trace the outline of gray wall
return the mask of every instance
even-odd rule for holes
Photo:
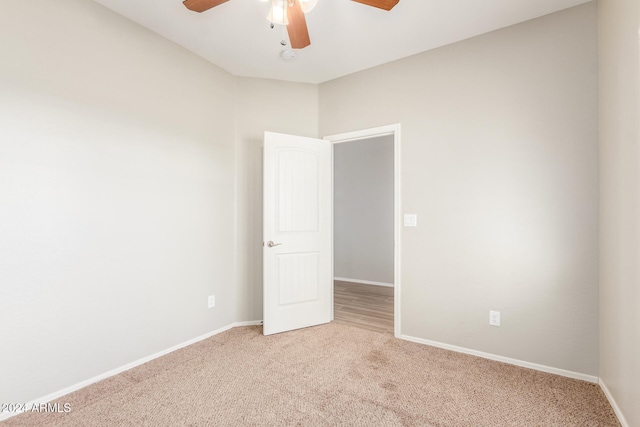
[[[318,136],[318,86],[237,78],[168,41],[93,2],[83,0],[0,2],[0,95],[0,313],[0,366],[11,367],[0,372],[0,402],[23,402],[42,397],[238,321],[261,319],[262,306],[261,273],[262,134],[266,130]],[[216,294],[216,308],[208,309],[206,303],[208,294]]]
[[[320,134],[328,135],[395,123],[402,123],[402,211],[419,214],[418,228],[403,228],[401,254],[402,334],[590,375],[598,375],[598,158],[597,27],[596,4],[590,3],[322,84],[320,88]],[[488,310],[502,311],[502,327],[488,326]]]
[[[262,320],[263,304],[262,278],[263,274],[262,261],[263,222],[262,218],[263,194],[262,179],[264,131],[270,131],[312,137],[318,137],[318,85],[281,82],[272,80],[245,78],[238,77],[236,102],[237,116],[236,145],[237,219],[237,286],[239,294],[238,314],[240,320],[252,321]]]
[[[235,281],[234,230],[234,78],[226,72],[89,0],[36,1],[32,2],[6,1],[0,2],[0,94],[0,305],[0,367],[0,402],[26,402],[83,381],[234,322],[237,318]],[[216,294],[217,308],[207,309],[207,295]]]
[[[393,135],[370,139],[334,144],[334,276],[337,277],[390,284],[394,282],[394,157]]]
[[[640,23],[640,3],[636,0],[599,1],[600,55],[600,299],[600,378],[612,395],[630,426],[640,426],[640,325],[640,79],[640,48],[638,34]]]

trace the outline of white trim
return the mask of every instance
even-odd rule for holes
[[[146,357],[140,359],[78,383],[47,395],[26,403],[26,408],[32,408],[34,404],[40,404],[49,402],[86,387],[97,382],[119,374],[177,350],[196,343],[226,331],[235,327],[260,325],[263,321],[249,321],[247,322],[236,322],[216,330],[184,342]],[[6,420],[23,412],[23,410],[18,412],[0,412],[0,421]]]
[[[402,231],[401,216],[402,218],[401,209],[401,128],[400,124],[393,125],[394,133],[394,219],[395,221],[394,272],[394,336],[397,337],[401,335],[401,294],[400,290],[401,278],[401,237]]]
[[[330,173],[331,179],[331,196],[330,200],[331,210],[331,217],[330,224],[331,228],[330,263],[330,272],[333,277],[335,265],[334,267],[335,250],[334,246],[335,226],[334,222],[335,210],[335,206],[334,201],[335,195],[334,191],[335,187],[334,155],[334,145],[332,142],[331,147],[331,153],[330,157],[331,165],[331,169]],[[335,291],[334,280],[332,280],[330,285],[331,289],[330,294],[330,321],[334,321],[334,309],[335,303],[334,299]]]
[[[263,325],[263,321],[262,320],[258,320],[256,321],[252,321],[236,322],[232,324],[230,328],[240,327],[251,326],[258,326]]]
[[[399,338],[401,334],[401,294],[400,290],[401,286],[401,234],[402,230],[401,225],[401,123],[389,125],[323,137],[335,144],[389,135],[393,135],[394,141],[394,285],[394,336]]]
[[[339,281],[350,282],[354,283],[372,285],[376,286],[389,287],[394,287],[394,283],[389,283],[373,281],[355,279],[338,277],[333,277],[334,281]]]
[[[609,402],[613,409],[616,416],[622,427],[630,427],[630,425],[624,416],[613,396],[605,384],[601,377],[599,380],[599,384]]]
[[[542,365],[492,354],[470,349],[414,337],[406,335],[401,335],[400,338],[408,341],[440,348],[470,355],[523,367],[575,379],[586,381],[592,383],[598,383],[599,377],[585,374]]]

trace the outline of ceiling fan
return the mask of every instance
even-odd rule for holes
[[[282,19],[279,23],[286,25],[292,49],[301,49],[310,45],[310,40],[305,17],[305,3],[315,4],[318,0],[277,0],[275,1],[286,2],[286,19]],[[184,0],[183,4],[190,10],[201,13],[230,0]],[[366,5],[390,11],[400,0],[352,0]]]

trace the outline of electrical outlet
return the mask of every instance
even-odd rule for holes
[[[212,295],[208,296],[208,308],[211,308],[215,306],[215,295]]]
[[[489,316],[489,324],[493,326],[500,326],[500,312],[498,311],[490,311]]]

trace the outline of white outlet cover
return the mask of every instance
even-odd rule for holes
[[[208,307],[211,308],[215,306],[215,295],[210,295],[208,298]]]
[[[493,326],[500,326],[500,312],[498,311],[490,311],[489,316],[489,324]]]

